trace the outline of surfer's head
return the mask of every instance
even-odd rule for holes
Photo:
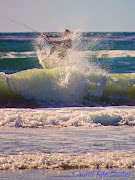
[[[64,36],[66,36],[70,34],[70,30],[66,29],[64,31]]]

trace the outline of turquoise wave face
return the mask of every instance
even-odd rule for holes
[[[23,57],[19,58],[18,57],[14,58],[4,58],[0,59],[0,71],[6,73],[6,74],[10,74],[18,72],[29,69],[37,68],[39,69],[43,67],[39,64],[39,63],[38,59],[33,57]]]
[[[104,53],[104,57],[89,57],[89,61],[94,63],[100,67],[100,68],[105,70],[109,72],[107,73],[134,73],[135,71],[135,57],[131,57],[127,55],[126,57],[126,55],[123,57],[115,57],[109,58],[107,53],[107,51],[105,55]]]
[[[32,41],[28,40],[15,40],[17,39],[13,40],[9,40],[5,39],[6,40],[0,40],[0,52],[20,52],[33,51],[33,49],[34,49],[32,45]]]

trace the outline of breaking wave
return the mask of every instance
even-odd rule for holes
[[[106,105],[135,105],[135,73],[125,74],[115,74],[93,73],[93,72],[85,74],[74,67],[68,67],[66,68],[42,69],[35,69],[23,71],[16,73],[8,75],[4,73],[0,73],[0,92],[1,104],[7,104],[10,108],[10,102],[12,105],[12,101],[15,97],[19,102],[19,99],[30,100],[36,101],[41,103],[45,105],[50,104],[63,106],[80,105],[80,106],[85,105],[89,106]]]
[[[135,125],[135,111],[134,107],[130,107],[122,106],[121,108],[113,107],[87,107],[81,108],[83,107],[77,108],[73,107],[69,108],[57,108],[37,109],[31,110],[33,109],[15,109],[17,108],[9,109],[0,109],[0,126],[11,127],[26,127],[30,128],[35,127],[42,127],[42,128],[50,126],[55,127],[60,127],[83,126],[90,127],[106,125],[131,125],[129,126]]]

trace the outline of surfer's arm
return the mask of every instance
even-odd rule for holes
[[[64,44],[70,41],[68,40],[63,40],[59,41],[51,41],[51,45],[52,43],[57,44],[58,44],[58,45],[63,43]]]
[[[59,45],[63,43],[63,41],[54,41],[50,40],[49,42],[50,44],[54,44]]]
[[[53,41],[49,39],[52,38],[60,38],[62,36],[54,35],[51,36],[47,34],[43,34],[43,36],[44,36],[48,39],[50,44],[54,44],[53,43],[55,44],[59,44],[63,43],[64,39],[63,41]]]

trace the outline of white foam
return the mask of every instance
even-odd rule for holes
[[[57,168],[62,169],[66,169],[85,168],[98,168],[96,169],[103,168],[135,168],[135,158],[133,154],[127,153],[112,152],[114,153],[109,152],[111,153],[99,153],[98,155],[93,153],[90,154],[90,153],[82,155],[76,154],[70,154],[72,155],[58,153],[50,154],[39,154],[33,155],[31,154],[9,155],[5,157],[0,157],[0,170],[7,170],[26,169],[30,169],[34,168],[38,169],[40,168],[49,169],[53,169]]]
[[[55,109],[51,108],[45,109],[34,109],[36,110],[28,109],[0,109],[0,126],[19,127],[42,127],[51,126],[58,127],[79,126],[86,126],[91,127],[95,126],[108,125],[135,125],[135,107],[123,107],[119,108],[115,107],[102,107],[96,108],[93,107],[89,108],[65,108]]]
[[[2,52],[0,53],[1,57],[1,59],[2,59],[9,58],[7,59],[14,58],[25,58],[36,57],[36,56],[35,52],[29,51],[27,52]]]

